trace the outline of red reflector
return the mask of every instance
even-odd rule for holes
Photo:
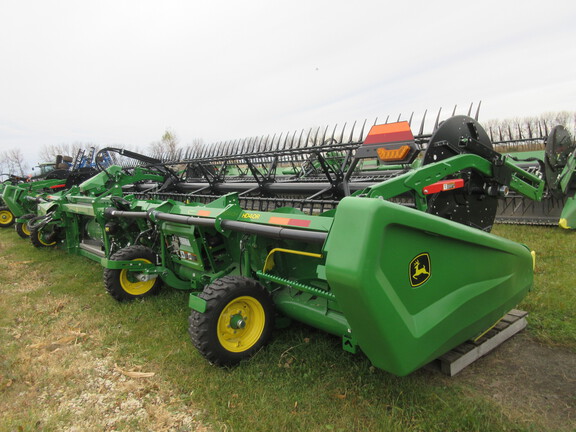
[[[393,142],[412,141],[414,137],[411,131],[409,123],[405,121],[401,122],[377,125],[373,125],[363,144],[364,145],[384,144]]]
[[[311,221],[309,220],[295,219],[291,218],[279,217],[274,216],[269,219],[268,223],[272,224],[283,225],[288,225],[304,227],[309,227]]]
[[[445,180],[437,182],[423,188],[423,192],[425,195],[437,193],[451,190],[464,187],[464,179],[452,179],[450,180]]]
[[[65,184],[61,184],[59,185],[55,185],[48,187],[51,189],[53,189],[62,188],[66,186]]]

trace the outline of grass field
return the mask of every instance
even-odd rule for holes
[[[518,351],[529,345],[537,357],[560,363],[553,372],[542,371],[542,387],[531,376],[511,382],[507,377],[517,372],[505,369],[506,354],[491,354],[452,379],[423,369],[401,379],[375,368],[361,355],[352,355],[340,349],[340,340],[297,323],[286,330],[276,331],[271,344],[250,360],[231,370],[212,367],[194,350],[187,333],[187,294],[166,288],[159,296],[127,304],[118,304],[104,291],[100,266],[84,258],[68,255],[60,250],[36,250],[10,230],[0,231],[0,329],[0,431],[100,431],[104,430],[243,431],[517,431],[574,430],[576,423],[575,367],[576,363],[576,300],[573,274],[576,234],[555,228],[496,226],[495,233],[525,243],[537,251],[536,287],[519,307],[530,312],[527,334],[515,337]],[[533,361],[512,351],[510,356],[528,368]],[[507,393],[511,388],[527,401],[519,404]]]

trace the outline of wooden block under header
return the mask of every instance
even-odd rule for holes
[[[528,313],[524,311],[513,309],[492,328],[476,340],[469,340],[448,352],[426,366],[429,369],[438,370],[447,375],[454,376],[466,367],[481,357],[487,354],[508,339],[525,328],[527,324],[526,317]]]

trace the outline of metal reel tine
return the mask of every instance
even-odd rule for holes
[[[376,117],[374,122],[373,125],[376,125],[378,121],[378,117]]]
[[[400,122],[401,116],[401,112],[398,116],[398,117],[396,122]]]
[[[218,156],[222,157],[223,156],[227,156],[227,142],[225,141],[220,141],[218,144],[219,149]]]
[[[269,135],[265,137],[263,134],[258,141],[256,141],[249,143],[249,151],[250,153],[254,153],[260,151],[264,148],[266,147],[267,143],[269,140]]]
[[[479,115],[480,110],[482,101],[480,100],[478,105],[477,108],[475,118],[476,121],[478,121]]]
[[[294,131],[291,136],[288,132],[288,134],[286,134],[286,141],[284,141],[284,148],[281,150],[286,150],[290,149],[294,147],[294,138],[296,138],[296,131]],[[290,142],[288,142],[288,138],[290,138]]]
[[[419,135],[423,135],[424,128],[426,116],[427,114],[427,109],[426,109],[423,115],[420,128],[419,131]]]
[[[411,123],[413,118],[414,112],[412,112],[408,121],[410,127],[411,127]]]
[[[389,116],[388,114],[384,123],[387,124],[388,124]]]
[[[290,135],[289,131],[288,133],[287,131],[283,144],[281,146],[282,148],[280,149],[285,150],[287,148],[288,140],[288,139]]]
[[[340,136],[339,143],[343,143],[345,130],[347,125],[347,122],[345,122],[341,130],[341,134]]]
[[[251,151],[255,152],[265,148],[269,140],[269,135],[267,136],[262,135],[261,139],[258,141],[251,144],[253,144],[250,149]]]
[[[213,150],[212,146],[213,148],[212,144],[208,144],[210,145],[205,146],[205,149],[202,156],[204,157],[202,158],[208,158],[212,157]]]
[[[547,138],[549,134],[548,126],[547,122],[544,119],[545,135]]]
[[[523,139],[522,132],[521,128],[520,123],[517,123],[517,127],[519,135],[519,139],[521,140]]]
[[[274,134],[272,138],[272,140],[267,143],[267,148],[266,146],[265,151],[274,151],[276,146],[275,142],[276,136],[276,134]]]
[[[362,125],[361,132],[360,130],[360,135],[358,141],[358,142],[362,142],[364,139],[364,132],[365,126],[367,122],[367,119],[365,119]]]
[[[513,140],[512,133],[510,126],[509,124],[508,126],[509,140]]]
[[[434,126],[434,130],[436,130],[438,128],[440,116],[441,115],[442,107],[440,107],[440,108],[437,115]]]
[[[472,109],[473,105],[473,101],[470,105],[467,115],[468,116],[472,115],[471,114]]]
[[[227,143],[223,142],[219,142],[217,145],[218,147],[217,156],[222,157],[220,156],[225,156],[226,151],[225,144]]]
[[[245,139],[239,141],[235,140],[232,140],[227,142],[227,148],[226,155],[224,156],[228,156],[231,157],[240,154],[246,154],[249,140]]]
[[[245,139],[237,145],[236,146],[234,142],[230,141],[228,145],[228,150],[227,152],[229,156],[231,156],[247,154],[247,150],[248,144],[251,140],[247,140]]]
[[[296,130],[295,129],[291,139],[290,145],[290,149],[297,148],[297,145],[295,145],[295,141],[296,135],[298,131]]]
[[[490,141],[494,142],[492,127],[493,126],[489,126],[488,132],[489,132]]]
[[[316,146],[317,146],[318,139],[318,135],[320,130],[320,127],[317,127],[315,133],[315,134],[312,145],[313,147]]]
[[[214,158],[214,157],[218,157],[219,155],[220,148],[219,143],[211,143],[209,150],[209,157]]]
[[[504,141],[502,130],[501,126],[498,126],[499,132],[499,137],[500,141]]]
[[[529,139],[533,139],[533,136],[531,124],[529,121],[527,124],[529,137],[528,137]]]
[[[457,107],[457,103],[454,107],[452,114],[452,116],[455,116],[456,111]]]
[[[304,133],[304,129],[302,129],[299,136],[297,146],[295,147],[300,148],[302,147],[302,138]]]
[[[321,145],[324,145],[325,143],[326,138],[326,134],[328,130],[329,125],[328,127],[328,124],[324,129],[324,133],[323,133],[321,141]]]
[[[337,125],[336,123],[333,129],[332,135],[330,139],[330,142],[331,144],[334,143],[335,139],[335,135],[337,127]]]
[[[283,149],[282,144],[282,137],[284,134],[284,132],[282,132],[279,136],[276,146],[273,146],[273,151],[281,150]]]
[[[226,156],[231,157],[233,156],[247,154],[247,149],[249,140],[245,139],[241,140],[243,141],[237,143],[234,141],[228,141],[227,143],[226,152]]]
[[[306,147],[309,147],[310,137],[310,136],[312,132],[312,128],[311,127],[308,131],[306,139],[304,143],[304,145],[305,143],[304,148]]]
[[[350,134],[350,136],[348,142],[349,143],[351,143],[352,142],[354,130],[357,122],[355,121],[353,124]]]
[[[222,142],[222,146],[223,150],[222,156],[227,157],[232,156],[236,153],[238,149],[234,147],[232,141],[228,140]]]

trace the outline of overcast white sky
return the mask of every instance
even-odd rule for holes
[[[240,1],[114,0],[110,1],[54,0],[0,0],[0,151],[17,146],[25,150],[30,162],[37,162],[39,150],[46,144],[85,142],[101,145],[145,146],[160,139],[167,127],[174,132],[184,146],[197,137],[209,142],[304,128],[415,111],[418,117],[426,108],[451,110],[455,103],[462,107],[483,100],[480,121],[576,109],[576,0],[524,1],[299,1]]]

